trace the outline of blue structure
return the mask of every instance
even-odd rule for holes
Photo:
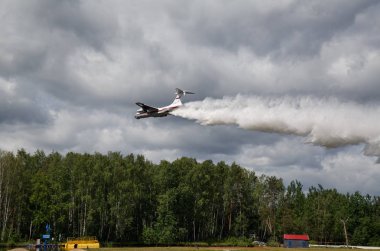
[[[301,235],[293,234],[284,234],[283,238],[284,240],[284,247],[289,248],[308,248],[309,246],[309,236],[306,234]]]
[[[49,224],[46,224],[46,234],[43,235],[42,238],[44,241],[44,245],[43,243],[44,249],[44,251],[46,251],[48,247],[48,241],[50,238],[50,233],[51,229]]]

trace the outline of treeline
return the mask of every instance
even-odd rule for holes
[[[198,162],[194,159],[182,158],[172,162],[162,161],[158,164],[154,164],[140,155],[123,155],[113,151],[106,155],[98,153],[93,154],[69,153],[64,155],[54,152],[47,155],[42,151],[30,154],[22,149],[16,153],[0,151],[0,242],[38,239],[45,231],[45,226],[48,222],[52,229],[51,235],[57,240],[72,236],[83,236],[92,235],[105,242],[138,242],[150,244],[201,241],[215,241],[233,237],[254,239],[262,241],[281,241],[281,236],[285,233],[308,233],[313,241],[324,243],[328,242],[345,243],[344,224],[346,227],[349,244],[380,245],[380,197],[363,195],[358,192],[353,194],[341,194],[335,189],[325,189],[321,186],[311,187],[306,193],[300,181],[293,181],[286,188],[281,178],[265,176],[258,177],[254,172],[243,168],[236,164],[228,165],[222,161],[216,164],[211,161]]]

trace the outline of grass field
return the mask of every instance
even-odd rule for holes
[[[198,247],[200,248],[194,247],[128,247],[124,248],[101,248],[100,251],[249,251],[247,250],[256,251],[297,251],[304,250],[306,249],[292,248],[270,247]],[[307,251],[348,251],[353,249],[345,248],[308,248]]]

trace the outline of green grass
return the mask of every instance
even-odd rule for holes
[[[226,250],[235,251],[240,251],[255,250],[260,251],[258,250],[265,251],[352,251],[352,249],[342,248],[310,248],[306,249],[294,248],[270,247],[213,247],[198,247],[200,248],[194,247],[126,247],[124,248],[102,248],[98,251],[220,251],[228,251]],[[93,249],[92,251],[97,251]]]

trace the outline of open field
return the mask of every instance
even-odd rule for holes
[[[194,247],[127,247],[125,248],[101,248],[101,251],[237,251],[241,250],[248,251],[246,250],[257,251],[299,251],[304,249],[287,248],[275,247],[198,247],[200,248]],[[346,248],[308,248],[307,251],[351,251],[354,249]]]

